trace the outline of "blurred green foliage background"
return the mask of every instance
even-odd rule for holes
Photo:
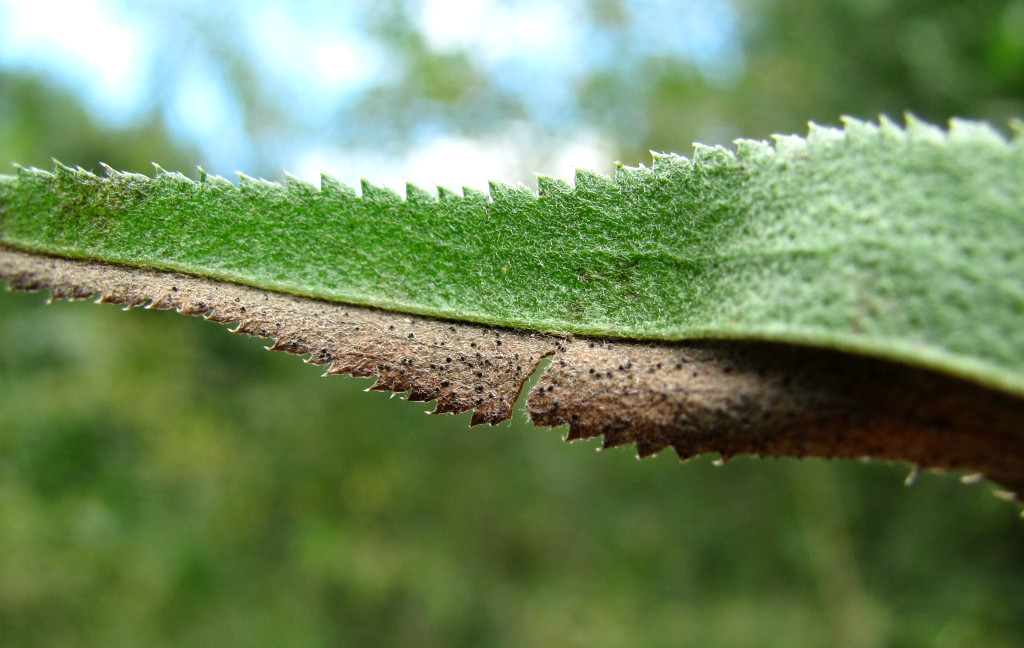
[[[737,459],[718,469],[704,456],[681,466],[671,452],[640,462],[627,447],[594,455],[594,442],[561,443],[560,432],[529,427],[524,416],[493,429],[469,429],[468,415],[428,417],[419,404],[364,391],[369,380],[318,377],[319,370],[202,320],[169,313],[65,302],[46,305],[44,295],[0,293],[0,643],[6,646],[323,645],[511,646],[1024,646],[1024,526],[1015,507],[951,476],[927,473],[906,489],[907,466],[844,462]],[[0,161],[49,167],[51,157],[96,170],[100,161],[128,170],[205,168],[282,179],[282,167],[308,175],[321,167],[348,179],[439,181],[482,165],[530,185],[534,171],[567,177],[569,162],[609,170],[613,161],[648,162],[648,149],[689,152],[691,144],[805,131],[807,119],[836,124],[840,114],[986,118],[999,127],[1024,114],[1024,1],[734,0],[730,3],[593,0],[556,4],[523,1],[326,3],[95,2],[0,2]]]

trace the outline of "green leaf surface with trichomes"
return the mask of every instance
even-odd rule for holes
[[[405,197],[364,181],[360,193],[324,175],[319,188],[290,176],[285,186],[240,175],[239,185],[201,172],[197,181],[158,168],[154,178],[110,170],[106,178],[58,164],[54,172],[23,168],[0,178],[0,244],[11,250],[191,276],[305,298],[549,334],[668,342],[707,339],[781,343],[856,354],[940,373],[1019,399],[1024,393],[1024,131],[1018,122],[1009,141],[985,124],[953,120],[948,132],[909,117],[905,128],[883,118],[877,125],[848,119],[842,129],[812,126],[807,137],[779,136],[774,143],[740,140],[735,151],[697,146],[693,158],[656,154],[651,168],[619,166],[613,179],[580,170],[573,186],[541,175],[538,192],[494,182],[489,191],[407,188]],[[487,383],[472,385],[461,398],[450,384],[404,378],[416,358],[403,356],[394,376],[382,345],[369,339],[361,350],[373,367],[348,359],[335,371],[382,376],[383,388],[407,390],[418,400],[437,399],[446,412],[476,407],[480,420],[501,420],[533,365],[509,359],[515,377],[499,399]],[[279,339],[274,348],[313,354],[313,361],[340,362],[339,355],[302,337],[278,335],[271,326],[225,308],[214,319],[241,322],[243,330]],[[637,435],[637,416],[609,413],[590,427],[614,441],[652,442],[651,449],[683,443],[663,434]],[[159,288],[135,298],[115,298],[98,284],[72,289],[74,277],[55,292],[58,296],[100,294],[129,304],[147,300],[197,313],[209,313],[209,303],[174,301]],[[551,396],[546,422],[582,425],[596,396],[593,391],[570,417],[565,401]],[[685,449],[758,451],[761,446],[698,444]],[[650,373],[685,362],[650,358]],[[20,280],[17,287],[55,287],[56,280]],[[627,374],[635,364],[629,359],[609,365]],[[531,358],[555,353],[554,348],[531,347]],[[691,425],[693,417],[676,414],[674,425]],[[816,452],[801,442],[787,452]],[[486,401],[503,401],[486,412]]]
[[[986,126],[955,121],[949,134],[912,120],[905,130],[883,120],[880,127],[849,120],[843,130],[813,126],[808,137],[779,137],[774,145],[740,140],[736,152],[698,146],[693,158],[656,155],[652,169],[619,167],[614,179],[580,171],[573,186],[540,176],[538,196],[525,188],[493,183],[489,192],[408,189],[406,198],[364,182],[360,194],[326,176],[318,188],[290,177],[286,186],[241,176],[239,186],[201,173],[199,181],[159,170],[154,178],[114,172],[106,179],[59,165],[54,173],[25,168],[0,179],[0,238],[20,249],[197,274],[286,292],[446,318],[556,332],[667,340],[709,337],[779,340],[842,348],[936,366],[1024,394],[1024,137],[1007,143]]]

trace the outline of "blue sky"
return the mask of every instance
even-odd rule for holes
[[[743,62],[730,5],[706,0],[641,0],[625,3],[626,15],[613,26],[575,19],[586,9],[579,0],[556,3],[533,0],[410,0],[408,13],[429,48],[437,52],[465,52],[503,91],[520,98],[528,111],[524,118],[469,138],[428,123],[420,136],[398,156],[382,147],[340,145],[330,139],[274,137],[254,142],[239,122],[240,99],[227,89],[211,54],[176,38],[167,16],[195,15],[230,34],[232,45],[244,51],[298,132],[338,132],[341,114],[367,90],[394,81],[402,61],[365,29],[374,3],[298,1],[287,4],[257,0],[211,3],[199,1],[120,3],[115,0],[0,0],[0,66],[40,73],[77,92],[98,120],[127,125],[155,106],[177,138],[201,148],[205,166],[222,175],[272,163],[313,181],[321,168],[351,182],[364,176],[398,188],[408,179],[425,185],[459,183],[482,187],[490,177],[525,180],[535,171],[568,179],[575,166],[611,170],[610,147],[594,129],[560,127],[579,118],[572,83],[595,67],[612,68],[623,63],[621,53],[677,57],[691,62],[710,83],[728,84],[742,72]],[[557,146],[538,145],[557,133]],[[547,156],[530,155],[543,147]]]

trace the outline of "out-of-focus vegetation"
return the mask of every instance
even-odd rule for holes
[[[926,474],[905,489],[906,466],[740,459],[718,469],[705,457],[681,466],[670,453],[639,462],[627,448],[595,455],[593,443],[562,444],[557,431],[531,428],[521,419],[495,429],[468,429],[468,417],[427,417],[422,405],[363,391],[368,380],[317,378],[318,370],[194,317],[77,303],[45,304],[41,295],[2,293],[0,299],[0,632],[4,645],[502,645],[1015,646],[1024,643],[1024,527],[1014,507],[992,497],[987,486],[963,486],[954,477]],[[150,159],[187,172],[195,163],[275,177],[301,146],[386,151],[400,158],[434,132],[484,140],[510,128],[532,133],[530,164],[542,165],[579,132],[591,132],[626,163],[646,162],[648,149],[688,152],[690,143],[802,131],[808,118],[833,124],[841,112],[865,118],[908,111],[939,122],[952,114],[1004,122],[1024,113],[1024,3],[737,0],[709,26],[698,9],[659,14],[669,4],[596,1],[571,5],[575,49],[543,57],[502,59],[466,34],[439,43],[424,27],[424,4],[389,2],[332,15],[326,6],[294,2],[297,24],[355,24],[360,37],[386,53],[387,64],[353,92],[303,108],[301,92],[282,93],[242,26],[245,12],[193,4],[127,5],[123,8],[157,41],[143,107],[133,120],[115,127],[47,75],[0,68],[0,161],[47,166],[52,155],[66,164],[148,171]],[[243,143],[225,151],[182,135],[170,111],[176,79],[199,67],[232,102]],[[489,9],[520,17],[542,5],[494,4]],[[692,30],[724,29],[728,42]],[[715,55],[709,58],[685,45],[688,37]]]

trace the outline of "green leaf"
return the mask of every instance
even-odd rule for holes
[[[180,282],[174,271],[200,279],[194,291],[213,296],[225,281],[258,289],[244,294],[251,307],[271,293],[296,296],[313,311],[327,302],[380,308],[429,318],[382,315],[371,338],[352,347],[372,361],[356,373],[384,376],[381,388],[411,391],[414,399],[438,399],[441,412],[476,408],[478,422],[506,419],[519,388],[540,356],[553,354],[590,378],[562,376],[554,364],[545,377],[556,381],[530,397],[536,421],[573,424],[570,437],[604,433],[607,444],[636,441],[643,455],[671,444],[683,455],[714,449],[726,454],[761,451],[751,438],[694,442],[712,427],[779,412],[834,412],[844,389],[872,390],[869,370],[834,352],[849,352],[913,367],[903,378],[947,392],[988,394],[990,412],[1016,432],[1024,376],[1024,131],[1007,141],[985,124],[954,120],[948,133],[909,117],[904,129],[884,119],[877,125],[847,119],[843,130],[812,125],[808,137],[777,137],[775,144],[740,140],[735,151],[697,146],[693,158],[656,154],[651,168],[619,167],[614,179],[579,170],[574,185],[539,177],[539,192],[494,182],[488,194],[407,187],[406,198],[364,181],[357,192],[324,175],[319,189],[289,176],[285,186],[240,175],[238,186],[200,171],[198,182],[158,168],[154,178],[108,170],[106,179],[58,164],[55,173],[19,168],[14,176],[0,176],[0,241],[8,250],[2,272],[17,287],[49,287],[59,296],[99,295],[121,302],[135,280],[149,287],[130,298],[240,323],[241,330],[277,338],[276,348],[312,354],[324,339],[322,362],[336,363],[329,373],[352,373],[355,361],[327,348],[346,336],[322,331],[309,339],[312,311],[287,319],[285,301],[258,325],[226,303],[173,296],[164,282]],[[428,328],[433,317],[467,322],[455,338],[438,328],[430,339],[438,349],[468,338],[466,375],[501,357],[487,381],[511,371],[507,384],[466,382],[467,393],[446,399],[439,382],[391,372],[395,362],[442,365],[447,349],[428,364],[407,347],[383,362],[380,340],[395,316]],[[634,365],[655,376],[692,362],[705,363],[732,418],[690,425],[675,408],[652,424],[625,401],[635,386]],[[798,388],[731,383],[731,370],[750,378],[766,363],[775,368],[763,375],[805,376],[804,391],[817,392],[839,365],[850,383],[822,402],[802,396],[788,408],[767,404]],[[550,333],[522,343],[523,362],[509,364],[491,341],[484,356],[477,344],[488,325]],[[618,343],[599,371],[594,342],[577,354],[573,334],[654,341],[739,340],[733,346]],[[863,452],[945,466],[994,467],[994,462],[962,461],[962,451],[909,453],[902,449]],[[850,455],[870,449],[866,441],[842,450],[835,439],[819,447],[805,439],[768,453]],[[812,361],[791,363],[769,342],[821,349]],[[26,259],[41,254],[85,261],[50,272]],[[651,377],[649,398],[679,390],[678,377],[662,385]],[[586,380],[607,380],[600,393],[616,397],[600,407]],[[757,392],[760,405],[740,415],[736,397]],[[147,269],[126,280],[117,266]],[[114,273],[85,283],[75,273]],[[850,429],[882,429],[861,417]],[[1020,476],[1003,467],[1001,480],[1013,484]],[[274,320],[291,332],[283,336],[268,327]],[[806,373],[817,362],[833,369]],[[912,409],[919,424],[925,410]]]

